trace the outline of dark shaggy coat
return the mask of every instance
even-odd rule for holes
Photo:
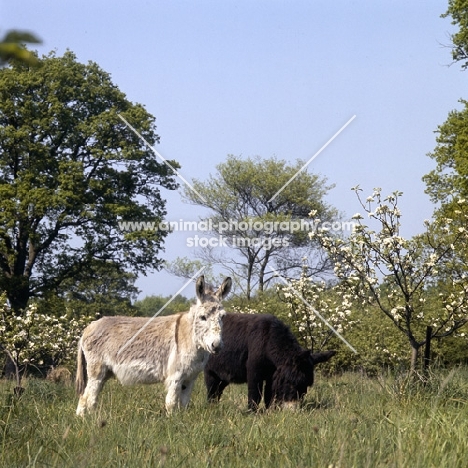
[[[288,327],[277,318],[271,315],[253,314],[237,314],[227,313],[223,320],[223,349],[216,355],[210,356],[204,372],[209,401],[219,400],[226,386],[231,383],[248,383],[248,406],[250,410],[257,410],[263,395],[265,405],[268,409],[272,402],[282,403],[297,402],[306,394],[307,388],[314,383],[314,365],[328,360],[337,352],[329,351],[321,353],[314,353],[301,347]]]

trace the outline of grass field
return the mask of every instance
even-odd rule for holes
[[[251,414],[246,412],[246,386],[232,386],[227,389],[220,405],[206,404],[202,379],[198,379],[189,409],[169,416],[164,411],[163,386],[140,386],[123,388],[115,380],[106,383],[96,414],[81,420],[74,415],[77,400],[72,387],[29,378],[24,384],[26,390],[19,401],[12,398],[13,383],[0,380],[0,466],[5,467],[205,467],[373,467],[466,467],[468,458],[468,370],[459,368],[451,371],[437,371],[424,386],[404,376],[387,376],[372,379],[353,373],[330,377],[317,376],[315,385],[309,392],[301,410],[293,412],[276,410]]]

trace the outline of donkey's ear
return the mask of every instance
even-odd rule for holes
[[[230,277],[226,277],[222,284],[219,288],[217,292],[216,291],[217,296],[223,299],[228,295],[231,290],[232,286],[232,280]]]
[[[202,275],[197,279],[196,286],[196,293],[197,297],[201,300],[203,299],[205,292],[205,282],[204,275]]]
[[[320,363],[328,361],[328,360],[336,354],[336,350],[330,350],[332,351],[328,351],[317,353],[310,353],[311,358],[314,365]]]

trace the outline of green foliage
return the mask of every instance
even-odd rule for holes
[[[256,292],[249,300],[242,295],[238,296],[232,296],[223,302],[225,308],[228,312],[245,313],[273,314],[285,322],[287,319],[287,310],[273,287],[262,292]]]
[[[450,336],[442,340],[438,339],[432,341],[431,348],[431,358],[434,363],[449,367],[457,364],[461,364],[465,365],[468,364],[468,348],[467,343],[468,327],[466,326],[460,330],[462,332],[454,336]]]
[[[468,0],[448,0],[448,8],[446,13],[441,16],[446,17],[450,16],[452,19],[452,24],[459,26],[459,31],[451,36],[452,44],[452,56],[454,61],[462,63],[462,68],[465,69],[468,67]]]
[[[452,230],[466,227],[466,208],[463,203],[468,197],[468,162],[466,156],[468,149],[468,101],[461,101],[464,106],[464,109],[451,111],[446,121],[437,128],[437,146],[429,155],[437,164],[436,168],[424,176],[423,180],[427,185],[426,191],[436,205],[435,215],[439,218],[449,218],[453,226]],[[458,247],[458,254],[465,258],[465,264],[468,257],[467,244]]]
[[[376,375],[384,369],[404,369],[409,367],[410,354],[407,337],[400,332],[389,319],[383,316],[379,308],[375,306],[363,307],[356,304],[352,309],[353,326],[350,330],[344,332],[344,336],[357,351],[358,355],[354,355],[341,343],[334,339],[335,347],[339,352],[330,363],[332,369],[360,370],[369,375]]]
[[[217,174],[209,176],[205,183],[196,179],[193,183],[194,191],[184,188],[184,198],[190,203],[200,205],[212,211],[206,221],[211,221],[212,230],[210,234],[224,240],[224,246],[233,250],[234,254],[229,257],[219,250],[208,248],[199,252],[199,257],[211,264],[222,264],[244,280],[243,286],[246,297],[250,299],[255,289],[263,291],[274,276],[271,266],[282,274],[292,275],[294,271],[300,271],[306,251],[309,261],[311,274],[322,272],[330,265],[321,257],[309,253],[314,249],[308,238],[308,228],[301,226],[300,219],[309,224],[308,214],[313,211],[324,221],[333,220],[338,212],[324,201],[324,197],[332,187],[326,183],[326,179],[300,170],[305,164],[299,160],[294,164],[288,164],[285,160],[253,158],[244,159],[230,155],[225,162],[217,166]],[[293,227],[293,222],[297,222],[297,227]]]
[[[387,467],[392,466],[421,468],[429,466],[460,467],[466,464],[468,420],[468,371],[462,368],[450,372],[442,371],[433,374],[424,386],[402,374],[387,373],[371,380],[358,373],[325,377],[317,373],[315,383],[308,393],[301,411],[272,410],[254,415],[246,413],[247,394],[245,385],[228,387],[219,405],[207,405],[202,378],[198,379],[188,410],[167,416],[164,411],[164,386],[144,386],[122,387],[112,379],[105,385],[96,414],[84,419],[76,418],[74,412],[77,400],[72,387],[31,379],[26,382],[26,390],[20,401],[10,399],[11,383],[0,380],[0,466],[29,466],[92,467],[115,466],[138,467],[170,466],[267,467]]]
[[[139,291],[134,284],[137,278],[135,274],[125,271],[122,265],[112,262],[94,262],[90,271],[79,273],[75,278],[65,280],[53,294],[47,295],[47,301],[42,301],[38,304],[45,303],[46,306],[50,306],[51,302],[61,302],[66,309],[73,312],[73,317],[79,317],[83,315],[96,315],[100,317],[112,315],[127,315],[132,316],[136,314],[137,310],[132,304],[136,298]]]
[[[31,66],[38,65],[38,60],[35,54],[24,47],[23,43],[37,44],[41,43],[41,40],[37,38],[37,36],[29,32],[13,30],[6,33],[4,37],[0,41],[0,66],[4,66],[7,62],[13,62],[22,63]]]
[[[460,198],[465,198],[468,194],[468,166],[465,155],[468,149],[468,101],[461,100],[460,102],[464,105],[463,109],[451,111],[446,121],[437,128],[437,145],[434,151],[428,155],[437,162],[437,167],[422,179],[427,183],[426,192],[430,195],[433,202],[445,204],[450,203],[455,203]]]
[[[151,145],[160,140],[155,131],[154,118],[141,105],[130,103],[112,82],[109,75],[94,63],[80,64],[72,52],[66,52],[61,58],[53,54],[41,59],[38,67],[32,69],[18,62],[0,72],[0,288],[6,291],[14,310],[24,309],[30,296],[40,296],[59,288],[65,280],[96,275],[96,265],[111,262],[130,272],[139,273],[162,267],[157,255],[167,233],[159,231],[139,231],[124,233],[119,228],[119,220],[162,220],[166,212],[160,188],[176,189],[172,172],[167,166],[157,161],[154,153],[118,118],[119,113],[135,126]]]
[[[136,301],[134,305],[137,311],[139,316],[146,316],[151,317],[159,312],[159,315],[168,315],[180,312],[188,311],[191,305],[190,300],[179,294],[173,298],[170,296],[153,295],[147,296],[141,300]],[[163,306],[164,310],[160,311]]]
[[[194,188],[207,200],[206,205],[220,215],[231,213],[247,215],[255,211],[259,217],[268,213],[287,214],[299,216],[307,216],[310,211],[315,209],[324,214],[329,207],[324,203],[323,198],[331,187],[326,185],[326,179],[304,172],[297,173],[304,165],[304,161],[299,160],[293,165],[288,165],[286,161],[273,158],[268,159],[254,158],[242,159],[233,155],[229,155],[226,161],[218,165],[216,177],[210,176],[206,182],[195,181]],[[203,203],[195,192],[185,189],[185,195],[189,202]],[[295,179],[280,192],[277,197],[269,201],[283,185],[296,175]]]

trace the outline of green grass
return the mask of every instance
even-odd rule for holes
[[[302,409],[294,412],[277,410],[251,414],[246,411],[246,386],[232,386],[227,389],[219,406],[206,404],[202,379],[198,380],[189,409],[167,416],[164,410],[163,386],[140,386],[123,388],[115,381],[107,382],[103,392],[96,413],[83,420],[75,416],[77,400],[72,387],[34,379],[25,380],[26,391],[19,400],[12,397],[13,383],[0,380],[0,467],[153,467],[157,466],[182,467],[266,467],[465,467],[468,454],[468,369],[457,369],[453,371],[438,371],[424,386],[403,376],[388,375],[373,379],[352,373],[337,377],[317,376],[316,383],[307,396]]]

